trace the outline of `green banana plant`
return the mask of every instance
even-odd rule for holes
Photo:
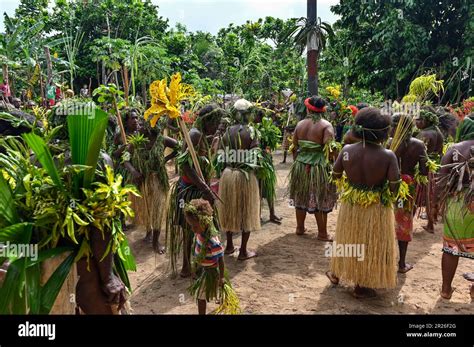
[[[99,109],[92,116],[70,115],[67,120],[69,133],[72,164],[67,165],[52,156],[47,143],[38,135],[33,132],[23,135],[23,142],[18,138],[0,138],[1,146],[6,149],[6,154],[0,154],[0,243],[26,244],[38,247],[38,257],[34,261],[30,258],[14,256],[0,258],[0,266],[7,260],[9,264],[7,273],[0,290],[0,314],[48,314],[75,261],[81,256],[87,255],[89,225],[97,226],[97,221],[102,218],[101,230],[107,229],[113,235],[109,250],[115,253],[114,266],[117,273],[130,290],[130,283],[126,270],[135,270],[135,260],[131,254],[119,220],[120,214],[133,215],[127,195],[137,193],[133,187],[122,187],[120,175],[114,176],[112,170],[108,167],[104,183],[95,181],[96,170],[108,120],[108,115]],[[41,262],[64,253],[71,252],[42,287],[40,284]],[[57,247],[60,242],[71,246]],[[100,206],[102,211],[94,210],[95,206]],[[35,156],[30,158],[30,150]],[[41,165],[34,165],[35,160]]]

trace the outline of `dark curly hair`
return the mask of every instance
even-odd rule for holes
[[[326,106],[326,101],[322,98],[319,96],[312,96],[309,101],[309,103],[313,106],[318,108],[322,108]]]
[[[366,107],[359,111],[356,116],[355,121],[355,125],[353,128],[354,135],[362,139],[370,141],[378,142],[382,142],[388,138],[389,131],[391,123],[391,118],[389,115],[381,113],[380,109],[373,107]]]
[[[210,125],[219,126],[221,119],[225,115],[225,111],[216,104],[209,104],[200,109],[195,123],[195,126],[199,128],[205,124]]]

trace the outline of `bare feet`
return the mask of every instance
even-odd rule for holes
[[[333,240],[328,234],[324,234],[322,235],[318,234],[317,239],[317,240],[327,242],[333,242]]]
[[[283,219],[275,215],[271,215],[270,218],[269,222],[279,225],[281,225],[281,220]]]
[[[150,230],[149,232],[148,230],[144,239],[144,242],[148,243],[152,243],[153,239],[152,241],[152,231]]]
[[[413,265],[406,263],[404,267],[399,267],[398,272],[399,273],[406,273],[412,269],[413,269]]]
[[[325,273],[328,278],[333,285],[338,285],[339,283],[339,278],[334,275],[331,271],[326,271],[326,273]]]
[[[252,258],[257,257],[257,253],[252,251],[247,250],[244,254],[241,250],[237,259],[241,261],[247,260]]]
[[[297,227],[296,230],[296,235],[300,236],[305,234],[305,233],[309,230],[305,228],[303,229]]]
[[[451,288],[449,289],[451,290],[445,291],[442,290],[440,293],[440,296],[444,299],[449,300],[451,299],[453,292],[454,294],[455,288],[453,287]]]
[[[463,276],[467,281],[474,282],[474,272],[470,273],[464,273]]]
[[[377,296],[376,292],[374,289],[357,286],[356,286],[352,294],[355,298],[359,299],[372,298]]]
[[[423,229],[429,233],[434,234],[434,230],[433,226],[432,226],[426,225],[428,226],[422,226]]]
[[[158,243],[155,249],[155,252],[159,254],[164,254],[165,252],[165,247],[163,246],[159,243]]]
[[[191,273],[190,269],[186,268],[183,268],[180,273],[180,277],[183,278],[187,278],[191,277],[192,273]]]
[[[233,247],[232,248],[228,249],[230,248],[226,248],[224,252],[224,254],[229,255],[234,253],[239,250],[239,248]]]

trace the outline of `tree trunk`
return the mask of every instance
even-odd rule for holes
[[[101,71],[102,79],[102,84],[105,85],[107,84],[106,76],[106,72],[105,63],[106,62],[102,61]]]
[[[47,80],[46,84],[51,86],[53,78],[52,65],[50,51],[49,47],[45,46],[44,47],[44,51],[46,60],[47,70]]]
[[[318,82],[317,75],[318,65],[319,51],[312,47],[312,43],[316,37],[310,37],[315,33],[311,33],[308,35],[307,46],[307,62],[308,84],[308,90],[310,96],[314,95],[318,95]],[[307,0],[307,9],[308,25],[315,25],[317,18],[317,0]]]
[[[3,76],[3,80],[5,84],[8,84],[9,82],[9,76],[8,65],[4,64],[3,64],[2,68]]]

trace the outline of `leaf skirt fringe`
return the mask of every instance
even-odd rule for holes
[[[364,256],[362,261],[353,256],[333,256],[331,260],[331,271],[338,277],[353,284],[359,285],[363,287],[378,289],[384,289],[395,288],[397,281],[397,254],[393,208],[384,206],[380,204],[373,204],[368,207],[364,207],[346,202],[341,202],[336,228],[335,245],[362,245],[364,249]]]
[[[140,192],[142,197],[137,197],[131,194],[130,199],[132,202],[132,207],[135,213],[134,223],[145,226],[146,231],[157,230],[161,230],[166,214],[166,204],[168,192],[168,189],[161,184],[157,174],[153,173],[147,176],[140,187]]]
[[[296,160],[292,165],[289,176],[289,193],[293,206],[298,209],[304,210],[309,213],[322,212],[331,212],[334,207],[337,200],[336,187],[330,180],[330,165],[318,164],[312,165],[303,163]]]
[[[193,238],[193,233],[186,221],[184,215],[184,205],[194,199],[198,199],[202,198],[202,192],[193,185],[186,185],[180,178],[172,187],[170,191],[169,201],[166,222],[166,243],[167,251],[170,261],[170,266],[173,273],[177,273],[177,260],[182,251],[183,247],[184,241],[191,243]]]
[[[260,198],[258,182],[254,171],[246,172],[238,169],[226,168],[221,177],[219,185],[219,196],[223,203],[217,202],[220,225],[222,231],[231,232],[239,232],[243,231],[248,232],[257,231],[261,229],[260,220]]]

